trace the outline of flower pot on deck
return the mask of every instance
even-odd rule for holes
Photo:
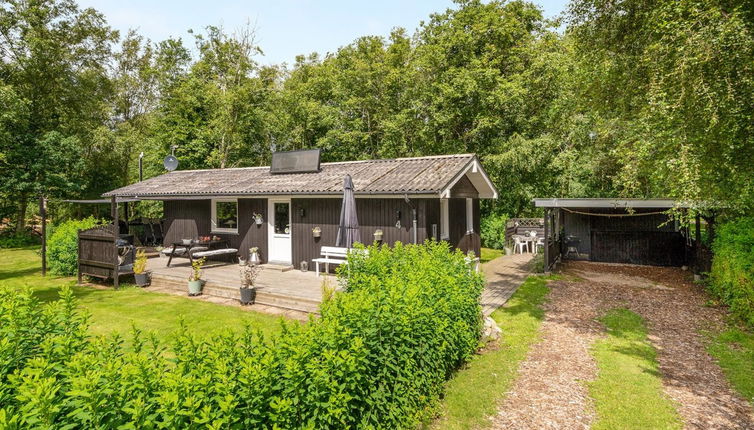
[[[141,287],[145,287],[149,285],[150,284],[150,280],[149,273],[144,273],[134,274],[135,281],[138,286]]]
[[[188,281],[188,285],[189,295],[192,296],[200,295],[202,291],[203,284],[203,280],[196,280],[194,281]]]
[[[255,299],[256,291],[254,288],[242,288],[244,287],[240,288],[240,302],[244,305],[253,304]]]
[[[260,258],[257,252],[252,252],[254,253],[250,253],[248,264],[252,265],[256,265],[260,264]]]

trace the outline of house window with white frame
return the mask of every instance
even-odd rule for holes
[[[238,233],[238,204],[237,199],[212,199],[211,222],[211,231],[214,233]]]
[[[440,240],[449,240],[449,214],[448,199],[440,199]]]

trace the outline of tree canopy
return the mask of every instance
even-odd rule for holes
[[[484,210],[514,216],[532,212],[531,198],[538,196],[583,197],[669,197],[720,204],[740,213],[754,207],[754,3],[728,0],[648,1],[572,0],[562,18],[550,21],[530,1],[459,0],[452,8],[432,14],[413,31],[396,27],[388,37],[365,35],[331,53],[300,55],[292,65],[261,66],[253,27],[230,32],[212,25],[190,33],[193,40],[149,41],[134,31],[121,35],[111,29],[98,11],[79,8],[73,0],[9,0],[0,9],[0,149],[2,217],[13,216],[22,228],[28,200],[41,193],[51,197],[90,197],[137,180],[136,158],[144,151],[146,177],[163,173],[160,161],[175,146],[182,168],[219,168],[268,164],[272,149],[322,148],[325,161],[476,152],[501,191],[501,199],[486,204]]]

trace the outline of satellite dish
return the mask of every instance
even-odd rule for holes
[[[178,166],[178,160],[175,156],[171,155],[164,157],[163,164],[166,170],[170,171],[174,171]]]

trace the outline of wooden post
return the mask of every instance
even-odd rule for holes
[[[694,275],[701,275],[700,265],[701,255],[702,255],[701,248],[701,214],[697,211],[695,215],[695,226],[694,259]]]
[[[40,214],[41,218],[41,233],[42,239],[41,252],[42,266],[41,268],[42,272],[42,276],[46,276],[47,267],[46,254],[46,225],[47,221],[46,204],[46,200],[44,196],[40,196],[39,205]]]
[[[80,234],[82,230],[81,229],[77,229],[77,250],[78,248],[77,255],[77,285],[81,285],[82,281],[81,264],[81,245]]]
[[[550,271],[549,262],[549,239],[550,230],[548,226],[550,222],[550,209],[545,207],[544,218],[544,259],[543,270],[546,274]]]
[[[119,288],[119,282],[118,265],[119,267],[118,254],[119,256],[118,250],[117,243],[119,239],[119,228],[118,211],[118,207],[116,197],[112,196],[111,199],[111,211],[113,226],[114,240],[113,244],[114,250],[113,265],[113,276],[114,288],[117,289]]]

